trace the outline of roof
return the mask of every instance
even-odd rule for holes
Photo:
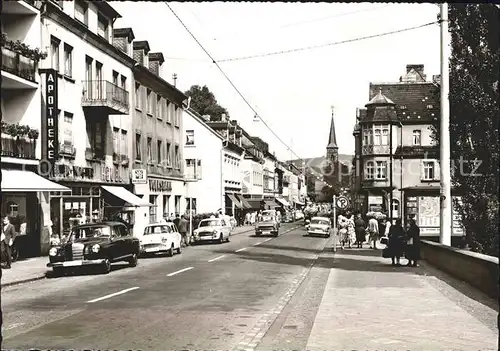
[[[126,37],[131,41],[135,39],[135,36],[133,32],[132,28],[126,27],[128,28],[114,28],[113,31],[113,36],[116,37]]]
[[[214,135],[220,139],[224,141],[224,137],[219,133],[209,126],[201,115],[191,108],[187,109],[183,110],[190,115],[194,119],[203,126]]]
[[[335,126],[334,121],[334,117],[332,116],[329,134],[327,149],[332,148],[338,148],[336,140]]]
[[[380,89],[383,89],[385,96],[395,103],[395,107],[398,117],[404,120],[412,120],[419,121],[426,120],[433,121],[439,117],[440,113],[439,87],[431,82],[413,82],[411,83],[370,83],[369,90],[369,98],[372,99],[379,93]],[[363,111],[360,109],[360,120],[362,115]]]
[[[379,105],[395,105],[395,103],[393,101],[383,94],[382,95],[382,90],[380,87],[379,90],[378,94],[373,97],[365,106],[365,107],[369,107]]]

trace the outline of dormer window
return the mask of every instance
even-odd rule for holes
[[[88,27],[88,4],[81,0],[76,0],[74,5],[75,7],[75,11],[74,15],[76,20],[77,20]]]
[[[407,108],[407,106],[405,105],[401,105],[399,106],[401,110],[406,110]]]
[[[433,109],[433,105],[432,104],[428,104],[430,105],[427,105],[427,109]]]
[[[98,17],[98,27],[97,34],[107,40],[109,40],[109,20],[105,17],[99,14]]]

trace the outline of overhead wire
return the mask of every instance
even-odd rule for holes
[[[440,23],[437,21],[431,22],[416,26],[382,33],[366,36],[348,39],[339,41],[316,45],[298,48],[265,53],[252,55],[218,60],[218,62],[225,62],[246,60],[251,59],[272,56],[280,55],[303,51],[323,48],[325,47],[339,45],[354,42],[386,36],[400,33],[423,28],[429,26]]]

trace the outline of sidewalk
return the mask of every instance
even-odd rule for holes
[[[359,249],[348,249],[342,251],[338,250],[330,260],[330,273],[318,311],[305,349],[312,351],[349,349],[368,350],[497,350],[497,334],[496,325],[497,313],[495,305],[479,292],[452,279],[424,262],[420,267],[391,267],[389,259],[381,259],[381,250]],[[404,258],[401,263],[406,264]]]
[[[22,260],[12,263],[12,269],[2,269],[1,287],[28,282],[45,278],[46,273],[49,269],[45,266],[49,261],[48,257],[44,256],[45,257],[39,257]]]

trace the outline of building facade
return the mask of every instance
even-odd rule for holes
[[[128,203],[120,194],[131,195],[129,150],[131,129],[130,108],[130,91],[133,84],[132,68],[135,62],[129,51],[115,47],[113,24],[120,15],[106,2],[89,2],[79,0],[71,2],[63,1],[42,3],[41,28],[42,47],[48,48],[48,57],[41,61],[41,75],[43,103],[47,109],[42,109],[42,158],[46,161],[42,166],[48,177],[71,189],[71,194],[51,192],[49,197],[41,202],[45,222],[52,222],[53,233],[66,235],[74,224],[106,218],[114,218],[126,205],[137,206],[141,200],[133,196],[133,203]],[[55,97],[51,78],[52,74],[57,76]]]
[[[356,153],[355,157],[356,179],[354,183],[358,194],[357,205],[366,211],[383,211],[393,218],[402,218],[406,221],[410,217],[415,218],[423,236],[439,237],[439,215],[440,211],[439,194],[440,185],[439,173],[439,148],[431,136],[433,127],[438,121],[440,114],[439,87],[433,82],[426,81],[423,65],[407,65],[406,73],[397,83],[370,83],[370,100],[365,109],[359,110],[358,122],[354,130]],[[453,234],[460,237],[463,233],[460,220],[455,212]]]
[[[16,244],[22,256],[35,256],[48,251],[49,239],[49,226],[37,204],[47,200],[49,192],[54,190],[67,192],[70,190],[37,175],[40,171],[40,161],[42,157],[41,81],[39,73],[40,61],[47,55],[41,42],[40,11],[33,3],[21,1],[2,2],[1,27],[2,36],[1,41],[2,56],[1,113],[2,117],[1,134],[2,180],[1,213],[8,216],[18,232]],[[16,45],[17,41],[21,42],[24,46]]]
[[[180,91],[161,77],[161,68],[164,61],[162,53],[151,53],[148,41],[134,41],[133,46],[133,53],[134,59],[137,63],[133,68],[134,84],[132,120],[133,126],[133,147],[132,178],[135,193],[153,206],[136,208],[136,216],[134,234],[139,236],[146,224],[160,221],[166,215],[171,216],[186,213],[185,193],[183,143],[183,109],[187,103],[187,97]]]
[[[187,212],[191,208],[194,213],[210,213],[224,207],[223,174],[222,175],[224,158],[223,143],[224,139],[221,135],[208,126],[204,118],[194,111],[190,109],[185,109],[183,113],[184,136],[183,153],[185,164],[184,170],[186,186],[186,202]]]

